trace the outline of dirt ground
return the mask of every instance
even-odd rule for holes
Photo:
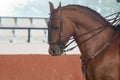
[[[84,80],[84,78],[81,71],[81,66],[80,55],[70,55],[56,56],[56,57],[48,55],[34,55],[36,54],[28,55],[23,54],[21,55],[0,55],[0,80]]]

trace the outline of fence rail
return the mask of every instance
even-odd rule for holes
[[[31,30],[47,30],[47,28],[48,18],[41,18],[27,17],[0,17],[0,30],[12,30],[12,34],[15,35],[15,31],[16,29],[19,30],[28,30],[28,38],[27,42],[30,42],[31,36]]]

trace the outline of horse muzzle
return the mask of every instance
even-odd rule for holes
[[[63,49],[59,46],[57,45],[53,45],[49,47],[49,54],[51,54],[53,56],[58,56],[62,54],[63,53]]]

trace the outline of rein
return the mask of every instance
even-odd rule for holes
[[[104,17],[104,18],[108,18],[112,16],[116,15],[116,17],[112,19],[108,20],[109,21],[113,20],[113,22],[111,23],[113,27],[112,28],[116,31],[118,31],[116,32],[120,31],[120,27],[119,29],[120,24],[119,26],[115,26],[118,25],[120,22],[120,17],[119,19],[120,15],[120,11],[115,13],[114,13],[110,15]],[[94,32],[103,28],[104,28],[104,26],[103,26],[101,27],[100,27],[96,29],[94,29],[90,31],[78,36],[78,37],[82,37],[90,33]],[[76,45],[66,50],[63,51],[66,52],[67,52],[72,50],[78,46],[79,45]],[[84,43],[93,37],[94,37],[94,35],[92,36],[86,40],[81,42],[80,45]],[[72,37],[73,40],[64,47],[66,48],[67,47],[75,41]],[[103,32],[101,31],[97,33],[96,32],[95,36],[101,32]],[[103,29],[103,30],[104,30],[105,29]]]
[[[88,32],[82,34],[77,37],[78,38],[85,36],[96,31],[101,30],[87,39],[83,41],[79,44],[80,46],[81,45],[86,42],[100,33],[106,29],[108,27],[102,27],[104,26],[100,27],[96,29],[94,29]],[[65,52],[70,51],[77,47],[79,45],[76,45],[75,46],[66,50],[64,50]],[[66,48],[75,41],[74,39],[69,43],[64,47]]]
[[[108,47],[117,36],[118,35],[114,35],[116,34],[114,33],[111,39],[100,49],[98,51],[92,55],[87,59],[85,60],[81,55],[82,65],[82,69],[86,78],[86,80],[88,80],[87,69],[87,67],[90,61],[94,59],[96,57],[104,50]]]

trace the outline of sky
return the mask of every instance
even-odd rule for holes
[[[34,15],[32,14],[37,15],[33,13],[41,14],[39,15],[43,16],[47,16],[49,13],[49,3],[48,2],[50,1],[54,3],[55,5],[56,6],[58,5],[56,4],[62,1],[63,2],[64,1],[63,5],[64,4],[69,3],[76,3],[77,0],[76,1],[72,0],[67,1],[61,0],[56,0],[58,1],[54,0],[0,0],[0,16],[32,16]],[[41,12],[43,11],[46,13]]]
[[[0,16],[10,16],[14,14],[12,14],[14,11],[14,7],[17,6],[21,6],[21,4],[23,8],[25,4],[26,5],[27,4],[27,0],[0,0]]]
[[[109,14],[114,12],[116,11],[120,11],[120,3],[117,3],[116,0],[0,0],[0,16],[9,16],[24,17],[48,17],[49,15],[49,3],[48,3],[49,1],[54,2],[52,3],[56,6],[54,7],[57,7],[60,1],[62,4],[62,6],[70,4],[77,4],[87,6],[97,11],[102,14],[103,14],[103,11],[106,16],[109,12]]]

